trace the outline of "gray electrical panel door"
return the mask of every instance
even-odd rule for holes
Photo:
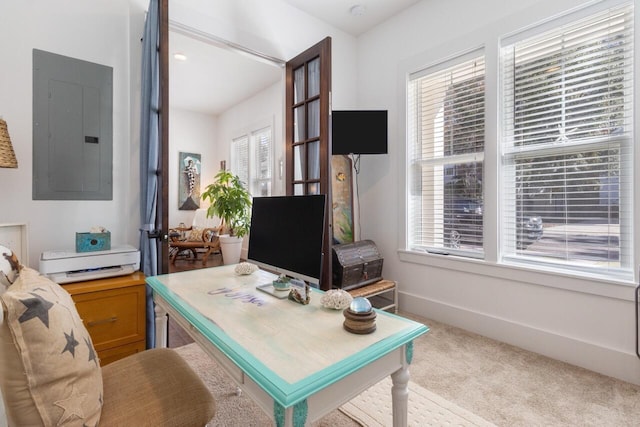
[[[113,68],[35,49],[33,53],[33,200],[112,200],[113,170],[112,112],[113,92]]]

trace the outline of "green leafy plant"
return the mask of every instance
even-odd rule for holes
[[[251,195],[245,188],[239,177],[226,170],[221,170],[217,174],[213,183],[207,186],[201,196],[202,200],[209,200],[210,204],[207,211],[207,217],[219,216],[228,229],[231,236],[242,237],[248,233],[250,227],[251,199]]]

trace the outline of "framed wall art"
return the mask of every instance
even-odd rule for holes
[[[179,169],[178,180],[179,187],[178,204],[179,210],[197,210],[200,206],[201,182],[201,155],[195,153],[179,152]]]

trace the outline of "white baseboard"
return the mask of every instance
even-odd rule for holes
[[[580,340],[497,317],[410,294],[398,292],[399,306],[403,312],[407,312],[441,322],[506,343],[558,360],[631,383],[640,385],[640,361],[634,353],[629,353]]]

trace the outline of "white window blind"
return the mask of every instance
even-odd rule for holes
[[[630,268],[632,252],[632,205],[631,194],[632,170],[633,9],[631,5],[607,10],[543,32],[503,46],[501,52],[503,84],[502,186],[503,204],[501,226],[504,257],[525,262],[559,264],[566,268],[605,270],[611,272]],[[534,232],[541,223],[543,227],[541,237]]]
[[[483,253],[483,184],[485,92],[484,87],[485,70],[483,53],[477,51],[462,57],[420,71],[410,76],[407,88],[408,100],[407,111],[408,127],[407,154],[409,187],[408,202],[408,243],[411,250],[456,252],[461,255],[481,257]]]
[[[232,144],[232,160],[231,171],[240,178],[240,179],[247,187],[249,183],[249,136],[244,135],[233,139]]]
[[[270,196],[272,191],[273,148],[272,147],[272,134],[271,127],[267,127],[252,133],[252,142],[255,148],[255,166],[252,181],[252,195],[257,196]]]
[[[273,156],[272,129],[269,126],[253,131],[249,134],[234,138],[232,142],[232,170],[247,187],[252,196],[270,196],[272,193],[273,169]]]

